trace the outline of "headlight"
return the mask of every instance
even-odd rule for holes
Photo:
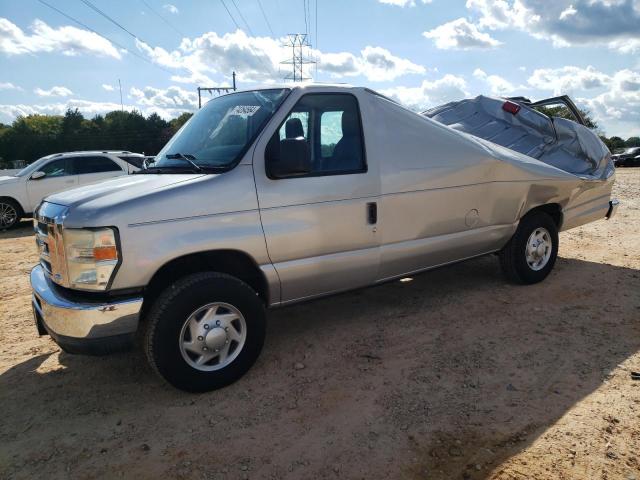
[[[116,235],[114,230],[110,228],[92,230],[84,229],[64,229],[63,236],[66,256],[69,287],[85,290],[106,290],[119,261],[119,255],[116,240]]]

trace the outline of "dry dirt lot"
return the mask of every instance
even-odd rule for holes
[[[37,259],[29,224],[0,236],[0,478],[242,478],[577,479],[640,479],[640,381],[631,380],[630,371],[640,371],[640,169],[620,169],[614,193],[623,201],[616,217],[561,234],[560,256],[555,270],[544,283],[528,287],[507,285],[493,256],[419,275],[411,282],[391,284],[271,312],[266,345],[260,360],[245,378],[224,390],[192,396],[172,389],[155,377],[137,352],[101,358],[64,355],[48,337],[37,338],[31,315],[27,273]]]

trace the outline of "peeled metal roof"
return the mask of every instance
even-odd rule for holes
[[[505,99],[482,96],[476,98],[453,102],[423,112],[424,115],[452,128],[492,142],[577,175],[600,176],[607,167],[610,155],[609,151],[596,134],[584,126],[567,119],[547,116],[524,104],[518,103],[520,110],[514,114],[504,110]]]

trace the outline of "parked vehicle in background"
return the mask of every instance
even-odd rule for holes
[[[265,309],[379,283],[481,255],[497,252],[506,278],[521,284],[539,283],[552,271],[558,250],[558,232],[614,215],[617,202],[610,200],[615,174],[608,149],[596,136],[587,152],[573,154],[570,163],[561,155],[538,159],[456,130],[411,111],[370,89],[333,85],[303,85],[251,90],[220,96],[207,103],[164,147],[151,167],[129,177],[105,181],[97,188],[82,187],[48,197],[38,208],[34,224],[42,260],[31,272],[34,318],[40,334],[49,334],[65,350],[72,353],[105,353],[130,345],[138,332],[151,366],[172,385],[191,392],[218,389],[240,378],[258,358],[265,336]],[[502,100],[500,112],[536,126],[535,118]],[[582,129],[563,123],[568,132]]]
[[[143,168],[144,155],[123,151],[82,151],[76,152],[58,153],[42,157],[13,175],[0,177],[0,229],[8,229],[15,225],[21,218],[30,216],[38,204],[48,195],[71,188],[96,182],[112,177],[130,174]]]
[[[629,167],[640,166],[640,147],[633,147],[622,150],[622,152],[612,155],[612,159],[616,167]]]

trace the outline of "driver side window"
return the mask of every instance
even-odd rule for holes
[[[269,143],[267,158],[277,158],[287,142],[305,140],[310,156],[311,168],[307,173],[295,175],[281,173],[281,177],[292,176],[296,177],[362,173],[367,172],[362,128],[358,103],[352,94],[306,94],[299,100]]]
[[[46,178],[59,177],[69,175],[70,173],[68,169],[68,163],[66,159],[58,159],[60,160],[55,160],[48,163],[38,170],[45,173]]]

